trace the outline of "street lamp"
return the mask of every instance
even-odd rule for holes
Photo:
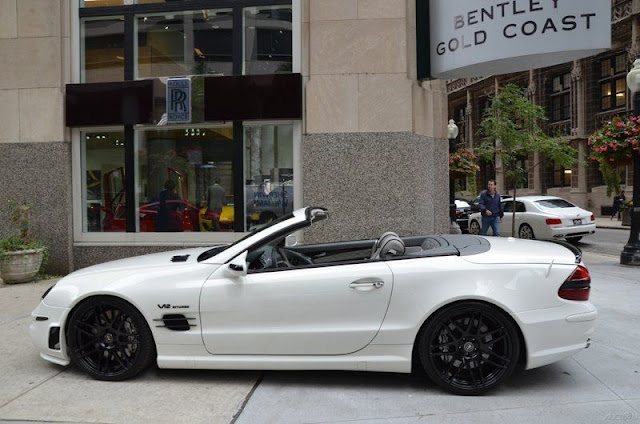
[[[450,173],[449,184],[449,196],[450,234],[461,234],[460,228],[456,221],[455,191],[454,181]],[[459,133],[459,129],[454,120],[450,118],[448,126],[449,154],[453,153],[456,149],[456,139]]]
[[[621,254],[620,263],[626,265],[640,266],[640,153],[635,149],[633,163],[633,208],[630,209],[631,222],[630,237]],[[640,116],[640,56],[634,61],[634,66],[627,76],[627,84],[631,92],[634,93],[634,114],[636,118]]]

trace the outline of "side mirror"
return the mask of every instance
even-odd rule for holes
[[[288,247],[292,247],[297,245],[298,243],[298,237],[294,234],[289,234],[285,239],[285,246]]]
[[[248,252],[246,251],[241,254],[235,258],[227,265],[226,264],[225,275],[231,278],[238,278],[246,276],[248,267],[246,261]]]

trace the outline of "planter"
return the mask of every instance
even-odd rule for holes
[[[622,219],[622,225],[625,226],[631,226],[631,218],[630,209],[626,209],[621,212]]]
[[[22,251],[6,252],[0,256],[0,276],[6,284],[20,283],[32,281],[38,273],[44,257],[44,249],[36,249],[32,250],[26,250]]]

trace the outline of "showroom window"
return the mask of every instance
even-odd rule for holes
[[[133,0],[80,0],[77,43],[80,53],[75,81],[82,83],[103,83],[151,79],[164,85],[169,77],[191,77],[191,124],[167,124],[162,88],[159,97],[155,91],[153,124],[125,125],[97,129],[80,127],[74,134],[80,141],[78,149],[81,180],[81,229],[81,233],[182,233],[181,239],[170,235],[166,240],[184,240],[184,233],[244,232],[293,210],[294,178],[294,144],[300,125],[290,121],[260,121],[204,122],[204,97],[205,77],[294,73],[293,6],[291,0],[185,1]]]

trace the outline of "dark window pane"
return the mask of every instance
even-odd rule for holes
[[[119,17],[106,19],[90,20],[82,20],[81,27],[82,46],[81,50],[82,62],[82,82],[96,82],[119,81],[124,80],[124,21]]]
[[[288,73],[292,72],[292,8],[288,6],[266,6],[264,7],[253,7],[244,9],[244,74],[257,74]]]
[[[627,71],[626,70],[626,58],[627,58],[626,54],[622,54],[615,57],[615,74],[623,72]]]
[[[603,78],[611,75],[611,59],[606,59],[601,62],[601,69],[600,74],[601,78]]]

